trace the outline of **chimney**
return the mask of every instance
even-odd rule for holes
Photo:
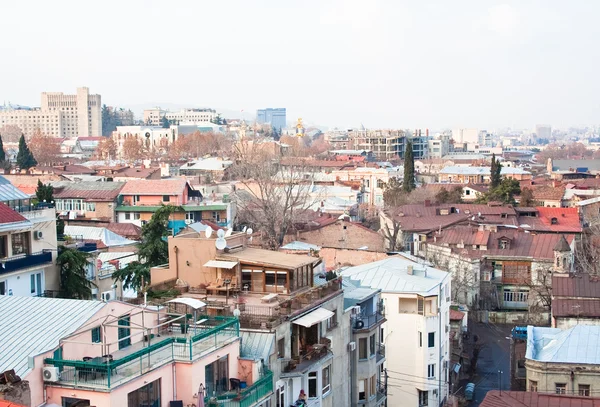
[[[414,275],[413,267],[412,265],[408,265],[407,268],[407,274],[410,275]]]
[[[428,199],[424,201],[424,206],[426,207],[430,207],[431,205],[431,200]]]

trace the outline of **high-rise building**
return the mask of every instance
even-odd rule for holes
[[[257,115],[256,119],[257,123],[262,124],[271,124],[272,127],[278,130],[284,129],[287,125],[286,116],[286,108],[268,108],[257,110]]]
[[[479,143],[479,130],[475,128],[458,128],[452,130],[452,138],[455,143],[463,144],[461,143]]]
[[[552,134],[552,128],[550,125],[538,124],[535,128],[535,132],[538,139],[550,139]]]
[[[77,93],[73,95],[66,95],[61,92],[42,92],[41,97],[41,106],[37,108],[9,108],[0,110],[0,127],[12,125],[18,126],[25,135],[31,135],[38,129],[47,135],[55,137],[78,137],[101,136],[102,130],[101,95],[89,95],[89,89],[85,87],[77,88]]]

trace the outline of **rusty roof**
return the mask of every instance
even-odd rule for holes
[[[104,226],[109,230],[117,234],[132,240],[141,240],[141,227],[131,223],[122,223],[110,222]]]
[[[600,278],[586,273],[580,273],[569,277],[554,275],[552,280],[553,296],[558,297],[600,298]]]
[[[17,212],[6,205],[0,202],[0,224],[14,223],[19,222],[27,222],[27,219]]]
[[[535,392],[489,390],[479,407],[600,407],[600,398],[585,397],[572,395],[559,395],[550,393],[546,394]]]
[[[124,167],[126,168],[121,168],[115,171],[112,175],[114,177],[121,177],[140,178],[144,179],[149,177],[161,169],[157,167],[149,168],[140,168]]]
[[[582,233],[582,227],[578,212],[578,208],[558,208],[536,207],[537,213],[537,217],[531,217],[527,216],[519,217],[519,223],[524,229],[534,231],[542,232],[565,233]]]
[[[89,201],[103,201],[107,202],[114,201],[125,184],[121,182],[106,182],[84,181],[79,182],[65,181],[51,182],[54,189],[54,198],[59,199],[83,199]]]
[[[450,309],[450,312],[449,317],[451,321],[460,321],[464,319],[465,313],[462,312],[458,310],[452,309]]]
[[[188,183],[185,177],[180,178],[153,180],[135,180],[127,181],[121,192],[122,195],[182,195]]]
[[[585,317],[600,318],[600,298],[578,299],[554,298],[551,305],[553,317]]]

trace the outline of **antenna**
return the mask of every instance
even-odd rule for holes
[[[220,229],[218,229],[217,232],[217,236],[218,238],[222,238],[226,235],[225,234],[224,230]]]
[[[212,234],[213,230],[210,226],[207,226],[206,230],[205,228],[205,234],[206,238],[210,238]]]
[[[215,241],[215,245],[218,250],[222,250],[226,248],[227,244],[226,240],[222,237],[220,237]]]
[[[253,231],[253,230],[252,228],[248,228],[246,231],[247,236],[248,235],[252,235]]]
[[[232,229],[228,229],[226,233],[225,232],[225,237],[227,237],[231,236],[233,231]]]

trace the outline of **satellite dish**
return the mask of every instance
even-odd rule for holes
[[[205,234],[206,238],[210,238],[212,234],[213,230],[209,225],[205,230]]]
[[[233,231],[232,229],[228,229],[226,233],[225,232],[225,237],[227,237],[231,236]]]
[[[226,240],[224,238],[220,237],[215,241],[215,245],[218,250],[222,250],[226,248],[227,244]]]
[[[245,225],[242,230],[243,233],[245,233],[247,229],[247,228]]]
[[[225,234],[224,230],[220,229],[218,231],[217,229],[217,234],[218,238],[222,238],[226,235]]]
[[[253,229],[252,228],[248,228],[246,231],[247,236],[248,235],[251,235],[253,233]]]

